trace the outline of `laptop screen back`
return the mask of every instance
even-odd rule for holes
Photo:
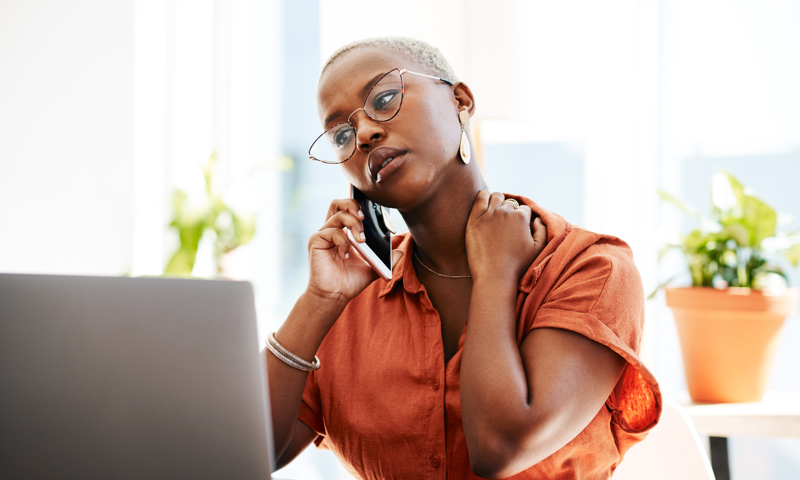
[[[114,278],[0,274],[0,478],[65,478],[102,479],[210,478],[269,479],[272,449],[263,366],[260,357],[251,284],[244,282],[146,278]]]

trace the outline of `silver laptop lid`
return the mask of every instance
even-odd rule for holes
[[[246,282],[143,278],[111,278],[0,274],[0,478],[156,479],[160,478],[269,479],[272,450],[263,364],[260,360],[252,287]]]

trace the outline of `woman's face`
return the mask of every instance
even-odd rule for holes
[[[461,131],[458,115],[459,101],[454,94],[455,88],[437,80],[410,74],[404,74],[405,92],[399,113],[389,121],[377,122],[368,117],[362,109],[349,118],[357,130],[356,149],[351,158],[341,165],[347,180],[377,203],[402,210],[409,210],[427,199],[445,179],[458,177],[458,170],[466,167],[457,160]],[[362,108],[369,88],[384,74],[395,68],[429,74],[425,69],[401,55],[374,48],[361,48],[347,53],[332,64],[322,76],[318,91],[318,110],[324,129],[346,121],[355,110]],[[385,158],[393,158],[387,164]]]

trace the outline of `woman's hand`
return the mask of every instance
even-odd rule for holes
[[[538,217],[531,223],[531,208],[522,204],[516,211],[511,203],[503,204],[504,195],[498,192],[490,193],[487,189],[478,193],[468,220],[466,232],[466,244],[470,270],[474,281],[486,279],[518,282],[524,273],[547,244],[547,229]]]
[[[343,229],[348,228],[357,242],[365,242],[363,223],[364,216],[357,201],[350,199],[340,199],[332,202],[328,212],[326,222],[321,229],[310,237],[308,246],[310,275],[307,289],[311,293],[323,298],[332,300],[345,304],[360,293],[378,276],[351,246]]]

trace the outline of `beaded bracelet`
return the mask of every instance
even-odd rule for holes
[[[267,337],[266,346],[271,353],[286,364],[296,369],[304,371],[312,371],[320,368],[320,362],[317,356],[314,357],[314,362],[308,362],[293,354],[283,347],[275,338],[275,333],[273,332]]]

